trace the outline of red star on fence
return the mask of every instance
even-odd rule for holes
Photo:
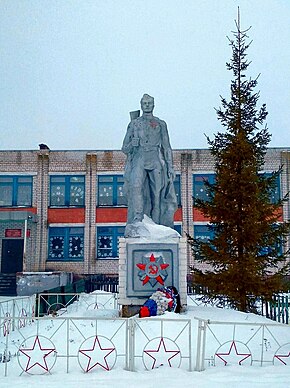
[[[147,355],[153,359],[152,368],[153,369],[156,367],[165,365],[164,364],[164,360],[166,360],[165,363],[166,361],[171,368],[172,364],[171,366],[171,360],[179,354],[180,354],[180,350],[168,350],[166,347],[163,336],[162,338],[161,336],[160,342],[156,350],[144,350],[144,351]],[[152,355],[154,354],[155,356]]]
[[[47,372],[49,371],[49,367],[48,367],[46,358],[53,352],[55,351],[55,348],[43,348],[40,341],[38,334],[35,338],[32,348],[23,349],[19,349],[19,351],[25,355],[27,358],[28,356],[28,361],[25,368],[25,372],[27,372],[36,366],[38,366]]]
[[[280,358],[290,358],[290,352],[287,353],[289,354],[281,355],[275,355],[274,358],[276,358],[282,363],[285,365],[288,365],[286,361],[285,361]]]
[[[232,341],[231,345],[228,352],[226,353],[216,353],[216,356],[220,358],[224,363],[226,366],[228,362],[223,358],[226,358],[234,354],[237,356],[242,356],[243,358],[239,360],[238,364],[241,365],[243,361],[244,361],[251,356],[251,353],[239,353],[237,349],[236,342],[234,341]],[[234,352],[234,353],[231,352],[235,351]]]
[[[99,339],[98,336],[95,336],[94,341],[92,348],[88,349],[81,349],[78,351],[89,359],[86,367],[85,372],[88,372],[94,368],[98,365],[109,372],[110,368],[107,361],[107,357],[114,351],[116,350],[115,347],[111,348],[104,348],[102,347]]]

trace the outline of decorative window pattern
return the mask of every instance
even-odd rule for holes
[[[32,207],[32,176],[0,176],[0,206],[7,207],[17,206],[20,207]]]
[[[127,201],[126,197],[124,193],[124,180],[123,176],[117,175],[108,175],[104,176],[98,176],[98,187],[97,191],[98,199],[98,206],[127,206]],[[180,174],[177,174],[174,181],[174,186],[176,194],[178,206],[181,206],[180,183]]]
[[[82,261],[84,258],[84,227],[49,227],[49,238],[48,257],[48,261]]]
[[[126,206],[126,198],[124,194],[123,186],[124,184],[124,180],[123,176],[117,175],[107,175],[105,176],[98,176],[98,191],[97,189],[98,197],[98,206]]]
[[[85,196],[85,176],[50,176],[50,206],[65,207],[80,207],[84,206]]]
[[[194,174],[193,177],[193,197],[197,199],[206,200],[204,201],[208,200],[208,196],[205,185],[205,181],[207,181],[212,184],[215,180],[215,174]]]
[[[125,226],[112,226],[110,227],[97,227],[97,259],[105,259],[118,258],[119,254],[118,250],[118,246],[119,238],[124,236]]]

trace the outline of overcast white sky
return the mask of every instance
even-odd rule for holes
[[[261,73],[257,90],[261,91],[260,104],[266,103],[269,114],[267,120],[272,139],[270,146],[290,146],[290,51],[289,47],[290,29],[290,0],[68,0],[0,0],[0,124],[1,132],[0,149],[38,149],[38,143],[46,143],[52,150],[79,149],[120,149],[129,120],[129,111],[139,109],[140,99],[145,92],[155,97],[155,109],[154,114],[167,122],[172,148],[207,148],[207,143],[204,134],[211,135],[222,129],[214,111],[220,104],[220,95],[227,97],[232,76],[224,64],[232,57],[226,36],[231,36],[239,5],[241,14],[241,24],[243,28],[252,27],[248,35],[253,42],[248,52],[248,59],[252,61],[248,75],[254,77]]]

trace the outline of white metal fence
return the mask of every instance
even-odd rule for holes
[[[89,294],[83,293],[41,293],[37,295],[37,317],[53,314],[58,315],[63,314],[67,312],[69,308],[76,313],[78,309],[79,304],[73,302],[80,302],[81,305],[85,305],[87,310],[96,310],[113,309],[117,310],[121,307],[118,304],[118,294],[114,293],[106,293],[101,291],[99,292],[94,292]],[[71,307],[72,303],[74,307]]]
[[[49,303],[48,308],[51,316],[35,317],[34,297],[12,299],[0,302],[0,321],[1,325],[0,346],[0,376],[49,373],[53,369],[54,373],[69,372],[78,368],[88,374],[98,369],[109,371],[117,366],[132,371],[151,369],[164,365],[183,369],[201,371],[212,366],[239,365],[290,365],[290,326],[276,323],[229,322],[211,321],[199,318],[192,319],[181,319],[182,315],[175,314],[173,320],[165,317],[141,318],[119,318],[118,311],[113,315],[116,302],[114,295],[101,293],[97,295],[91,294],[79,294],[76,299],[82,303],[75,303],[65,306],[55,316]],[[106,318],[103,309],[107,309],[111,316]]]
[[[192,361],[191,356],[191,320],[149,319],[135,319],[117,318],[113,319],[73,318],[61,316],[55,318],[49,317],[37,318],[24,328],[19,328],[5,337],[4,341],[1,341],[1,355],[6,358],[0,364],[0,375],[7,376],[11,374],[20,375],[24,373],[33,374],[44,374],[49,372],[53,369],[54,373],[79,369],[86,373],[97,369],[110,370],[116,366],[132,371],[138,370],[153,369],[162,365],[185,368],[191,370]]]
[[[4,299],[0,300],[0,339],[8,334],[16,328],[20,328],[25,327],[27,321],[35,316],[35,302],[36,298],[34,294],[33,296],[28,296],[13,298]]]
[[[198,329],[196,355],[196,363],[195,370],[202,371],[211,366],[227,365],[231,364],[236,365],[258,365],[262,366],[267,365],[290,365],[290,331],[289,326],[277,323],[250,323],[210,321],[211,320],[198,319]]]

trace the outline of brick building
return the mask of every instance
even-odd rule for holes
[[[118,274],[118,238],[123,235],[127,212],[123,190],[123,176],[125,156],[121,151],[112,150],[104,151],[52,151],[47,149],[30,151],[0,151],[0,272],[5,273],[13,272],[66,271],[81,274]],[[175,214],[175,227],[181,233],[187,232],[193,235],[203,238],[207,237],[206,221],[193,205],[192,196],[205,196],[203,178],[214,179],[213,161],[208,149],[173,150],[176,175],[175,186],[179,207]],[[290,148],[269,148],[265,159],[264,172],[271,172],[283,164],[283,170],[273,196],[281,196],[290,190]],[[289,202],[283,207],[283,220],[289,220]],[[188,266],[192,266],[193,258],[188,248]]]

